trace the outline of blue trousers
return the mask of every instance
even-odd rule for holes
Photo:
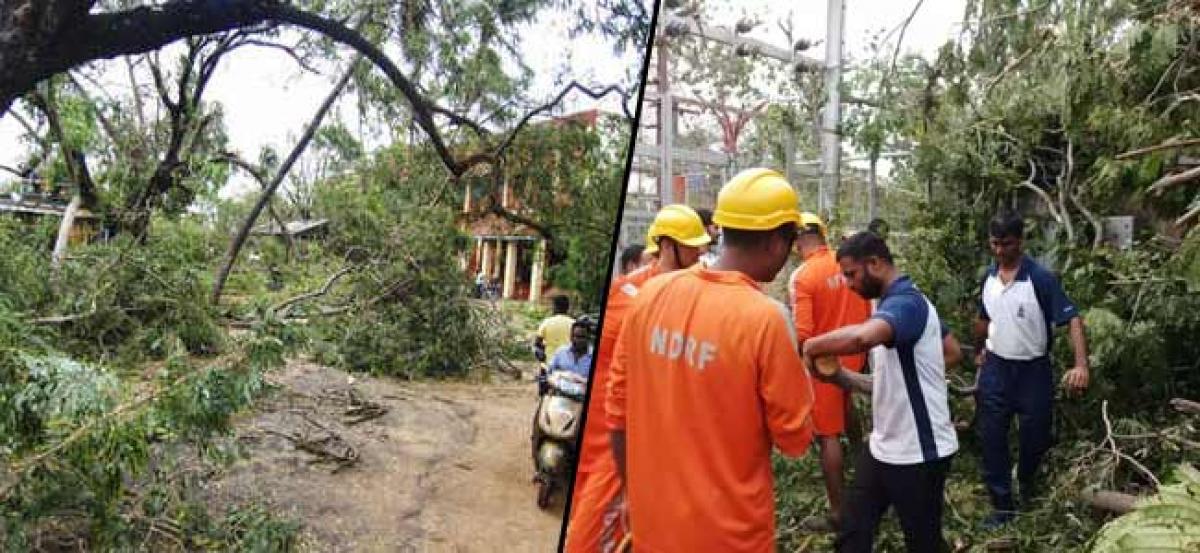
[[[1023,497],[1032,494],[1041,460],[1052,444],[1053,403],[1054,385],[1051,363],[1048,357],[1025,361],[1008,360],[988,352],[980,375],[977,396],[977,431],[981,443],[984,480],[995,510],[1014,511],[1010,450],[1008,438],[1010,422],[1015,414],[1018,421],[1018,479]]]

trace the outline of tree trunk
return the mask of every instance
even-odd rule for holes
[[[304,151],[335,101],[348,84],[355,68],[362,58],[361,54],[355,58],[321,105],[307,126],[304,133],[283,163],[270,183],[263,191],[258,201],[247,217],[239,231],[232,239],[223,264],[218,273],[210,299],[213,306],[218,304],[225,284],[240,251],[258,218],[293,165]]]
[[[52,253],[51,262],[52,269],[57,271],[65,255],[69,240],[71,229],[73,228],[77,213],[83,202],[82,194],[76,192],[65,210],[61,220],[54,249]]]

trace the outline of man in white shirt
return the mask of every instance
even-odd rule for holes
[[[815,359],[869,351],[874,375],[871,385],[873,426],[867,450],[857,460],[854,480],[848,488],[835,547],[839,552],[870,552],[879,521],[889,507],[895,507],[909,552],[938,552],[944,545],[941,525],[945,479],[958,444],[948,407],[945,367],[958,363],[961,353],[957,342],[942,323],[935,308],[906,275],[899,274],[884,240],[872,232],[859,232],[842,243],[837,252],[838,262],[849,287],[865,299],[880,299],[877,308],[866,322],[841,328],[807,340],[803,346],[805,364],[817,374]],[[848,371],[844,368],[834,381],[844,386]]]
[[[977,355],[977,429],[982,447],[983,477],[995,510],[984,523],[989,529],[1006,523],[1015,515],[1008,436],[1011,419],[1017,415],[1019,436],[1018,483],[1023,506],[1027,508],[1035,494],[1037,473],[1042,458],[1051,445],[1054,384],[1051,357],[1054,326],[1069,325],[1076,366],[1064,374],[1063,383],[1069,394],[1086,390],[1089,378],[1087,350],[1082,319],[1055,276],[1022,252],[1024,220],[1016,212],[1001,212],[989,224],[989,245],[996,260],[989,268],[981,286],[979,313],[974,330]]]

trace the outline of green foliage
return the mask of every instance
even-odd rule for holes
[[[5,302],[9,308],[18,311],[32,309],[51,300],[53,293],[50,282],[46,277],[49,267],[48,245],[53,243],[53,231],[47,224],[34,227],[7,216],[0,216],[0,251],[5,252],[0,257],[0,302]]]
[[[245,508],[232,509],[216,524],[217,530],[210,538],[198,541],[197,545],[213,551],[250,551],[270,553],[291,551],[294,546],[295,536],[300,526],[298,522],[281,520],[262,507],[253,505]]]
[[[627,121],[615,121],[601,121],[599,130],[575,129],[571,132],[561,132],[556,135],[561,139],[576,133],[583,135],[584,144],[580,147],[559,143],[560,150],[582,152],[555,180],[560,186],[555,188],[556,202],[531,203],[556,237],[551,258],[558,256],[560,263],[552,269],[551,276],[557,286],[579,292],[578,308],[589,312],[597,310],[609,270],[608,256],[612,241],[625,173],[624,157],[629,139]],[[535,140],[554,143],[545,136],[534,136]],[[565,196],[571,200],[564,205],[557,199]],[[540,179],[534,178],[525,182],[537,183]]]
[[[1152,550],[1163,551],[1186,551],[1200,548],[1200,473],[1190,465],[1184,464],[1176,468],[1175,475],[1178,482],[1160,487],[1157,495],[1146,499],[1140,500],[1133,511],[1106,524],[1093,542],[1090,551],[1097,553]]]
[[[355,182],[329,183],[318,192],[320,215],[330,219],[329,254],[343,256],[352,270],[343,286],[345,303],[356,306],[344,315],[324,317],[316,328],[315,350],[322,361],[348,369],[413,378],[419,376],[452,376],[465,374],[481,357],[484,345],[476,308],[467,300],[470,284],[457,263],[469,242],[457,229],[453,206],[428,205],[426,197],[446,184],[435,171],[429,176],[407,164],[399,168],[407,178],[403,187],[372,186],[364,190]],[[385,156],[376,175],[385,178],[400,178],[387,172]]]
[[[0,220],[0,242],[8,253],[0,263],[0,440],[4,468],[0,468],[0,506],[5,522],[0,535],[5,550],[26,550],[47,539],[77,539],[98,549],[128,549],[148,536],[162,536],[161,524],[173,529],[191,511],[196,535],[229,527],[224,543],[264,543],[289,534],[279,521],[252,517],[236,523],[195,518],[197,488],[154,478],[152,468],[161,462],[162,444],[190,444],[212,454],[212,438],[230,431],[230,417],[265,392],[263,373],[282,364],[285,351],[298,345],[293,332],[265,318],[246,336],[230,341],[219,328],[206,299],[219,238],[196,223],[159,221],[151,238],[142,245],[123,240],[74,248],[57,272],[49,268],[49,254],[41,240],[29,240],[30,227],[6,217]],[[131,381],[129,369],[154,359],[166,359],[166,364]],[[140,510],[148,504],[130,498],[165,495],[152,515]],[[204,361],[186,355],[220,351],[226,355]],[[29,321],[48,313],[57,317],[39,325]],[[49,236],[48,229],[35,229],[34,235]]]
[[[1194,156],[1197,149],[1167,149],[1115,159],[1120,154],[1173,139],[1195,138],[1200,106],[1192,97],[1200,87],[1198,11],[1187,2],[968,0],[963,30],[928,61],[901,54],[892,68],[891,48],[873,48],[870,59],[856,61],[847,77],[851,95],[879,102],[847,108],[847,133],[862,153],[893,147],[912,150],[912,157],[898,160],[881,198],[881,212],[895,231],[889,240],[903,271],[911,274],[961,341],[969,343],[982,270],[992,260],[987,249],[986,221],[1001,207],[1018,207],[1027,217],[1026,251],[1053,270],[1082,312],[1090,348],[1091,384],[1081,399],[1058,392],[1055,410],[1055,445],[1045,462],[1046,495],[1001,533],[1021,550],[1082,550],[1105,520],[1091,514],[1076,494],[1093,486],[1141,494],[1154,485],[1153,477],[1194,456],[1195,424],[1169,409],[1168,399],[1200,397],[1200,278],[1200,227],[1181,228],[1173,222],[1197,201],[1194,182],[1154,195],[1147,188],[1169,173],[1179,171],[1181,156]],[[979,522],[988,512],[975,435],[967,430],[947,484],[946,537],[965,549],[980,550]],[[809,462],[777,465],[781,549],[828,548],[829,542],[801,533],[794,524],[806,515],[825,513],[818,467]],[[1131,248],[1117,251],[1098,241],[1096,223],[1110,215],[1135,215],[1137,233]],[[1064,329],[1055,337],[1055,366],[1071,366],[1073,355]],[[897,527],[885,523],[877,545],[881,550],[902,549]],[[954,418],[968,423],[975,408],[972,398],[951,398]],[[1134,522],[1149,537],[1159,536],[1158,523]],[[854,204],[844,196],[837,210],[851,213]],[[951,379],[970,379],[969,368]]]
[[[143,245],[125,236],[109,244],[95,245],[80,249],[71,262],[63,266],[57,279],[58,299],[47,311],[72,314],[81,313],[87,316],[62,326],[61,333],[70,350],[98,357],[116,349],[118,356],[128,361],[164,358],[178,349],[196,354],[211,354],[220,351],[224,340],[215,320],[216,313],[206,300],[212,279],[211,272],[219,246],[217,240],[197,223],[186,221],[172,223],[163,221],[153,229],[156,234]]]
[[[178,439],[204,446],[211,437],[229,432],[229,418],[263,393],[263,373],[281,364],[283,341],[267,326],[244,339],[238,353],[220,363],[196,367],[176,358],[144,389],[137,391],[118,385],[118,376],[106,367],[84,364],[51,350],[41,354],[21,354],[26,369],[0,388],[0,406],[4,407],[0,436],[12,437],[5,444],[6,479],[0,483],[0,508],[6,515],[0,537],[8,550],[25,550],[37,535],[70,532],[97,548],[124,547],[150,531],[153,520],[129,515],[129,497],[138,495],[134,484],[151,476],[148,471],[157,456],[152,442]],[[278,541],[287,528],[259,515],[247,521],[224,525],[244,530],[231,530],[238,540]],[[170,510],[160,503],[152,518],[170,517]],[[87,528],[74,525],[79,513],[86,514]],[[172,493],[169,485],[161,493]]]

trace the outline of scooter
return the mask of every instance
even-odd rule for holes
[[[533,432],[533,459],[536,472],[534,480],[537,485],[536,505],[541,509],[547,508],[555,491],[566,490],[574,473],[575,457],[587,382],[585,378],[569,371],[554,371],[546,375],[544,387],[545,393],[541,395],[535,416]]]

